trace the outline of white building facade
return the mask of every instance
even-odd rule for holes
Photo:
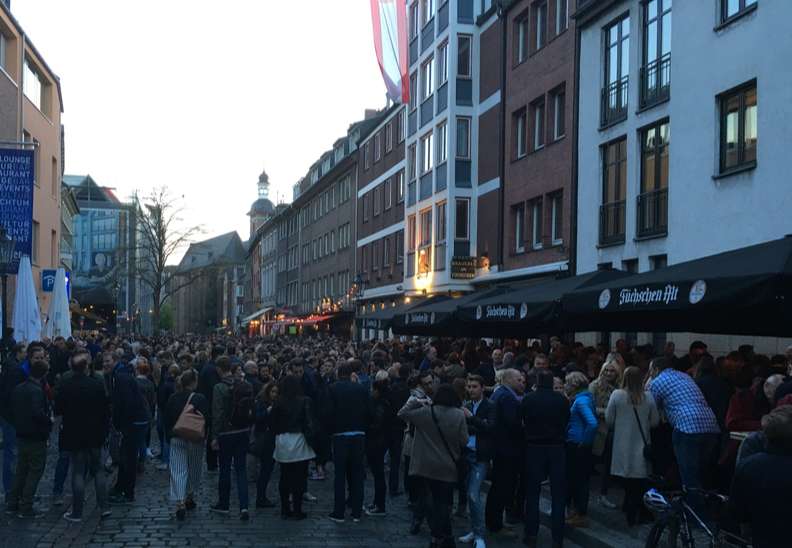
[[[607,267],[639,272],[779,238],[792,232],[792,193],[788,188],[785,144],[792,142],[792,118],[789,107],[792,96],[792,70],[788,69],[792,40],[787,23],[792,14],[792,3],[768,0],[626,1],[592,1],[582,4],[578,9],[579,57],[577,272],[583,273]]]

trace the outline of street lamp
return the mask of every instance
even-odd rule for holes
[[[7,298],[7,283],[8,269],[11,265],[16,244],[15,240],[7,234],[5,228],[0,227],[0,274],[2,277],[2,324],[4,332],[8,329]],[[4,338],[4,333],[0,333],[0,337]]]

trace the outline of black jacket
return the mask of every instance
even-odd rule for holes
[[[372,413],[371,398],[368,392],[362,385],[346,380],[341,380],[329,386],[325,410],[326,415],[329,419],[330,434],[358,431],[367,432],[371,424]]]
[[[521,455],[522,451],[523,440],[520,431],[519,409],[520,403],[510,389],[505,386],[501,386],[496,389],[491,398],[491,402],[495,408],[495,426],[494,430],[495,454],[499,456],[512,457]]]
[[[392,421],[387,427],[393,432],[399,433],[400,436],[404,431],[407,425],[395,414],[402,408],[409,398],[410,392],[406,382],[400,379],[396,379],[390,386],[386,396],[389,402],[390,406],[394,413]]]
[[[207,400],[209,408],[209,414],[211,417],[211,412],[213,400],[214,386],[222,380],[213,362],[208,362],[202,369],[199,376],[198,387],[198,392],[202,394]]]
[[[488,462],[493,458],[495,450],[494,443],[494,433],[496,418],[496,407],[492,402],[484,397],[479,404],[474,415],[466,419],[468,431],[471,436],[476,435],[476,462]],[[472,412],[474,408],[473,402],[468,402],[465,407]]]
[[[171,395],[163,407],[159,408],[163,413],[163,424],[166,436],[169,440],[172,436],[172,431],[182,412],[191,394],[187,392],[179,392]],[[195,392],[190,402],[193,407],[205,417],[208,415],[208,403],[202,394]]]
[[[55,413],[63,417],[60,438],[60,450],[71,451],[101,448],[107,436],[110,417],[110,403],[106,393],[103,381],[91,376],[80,373],[62,377],[57,389],[55,400]]]
[[[176,391],[176,383],[175,379],[171,377],[169,373],[163,371],[163,376],[159,385],[157,388],[157,407],[160,409],[165,409],[170,398]]]
[[[728,382],[720,377],[713,373],[704,373],[697,379],[696,383],[704,396],[707,403],[714,413],[722,432],[726,431],[725,424],[725,420],[731,398],[734,392],[734,390]]]
[[[132,370],[128,365],[120,364],[113,370],[112,387],[112,418],[114,427],[119,431],[130,427],[136,423],[145,423],[151,421],[151,416],[147,408],[147,404]]]
[[[539,387],[536,391],[528,393],[523,399],[520,405],[520,419],[526,445],[558,445],[562,446],[565,444],[567,428],[570,416],[570,408],[569,401],[562,395],[554,391],[549,387]]]
[[[284,433],[296,433],[303,432],[307,420],[309,420],[306,415],[313,412],[311,398],[299,397],[291,402],[278,402],[273,407],[270,416],[270,422],[273,433],[276,435]]]
[[[20,439],[36,441],[46,441],[49,437],[52,427],[50,404],[41,384],[33,379],[28,379],[27,381],[15,387],[11,395],[10,410],[10,419],[16,430],[16,436]]]
[[[0,373],[0,417],[10,421],[11,410],[10,408],[11,396],[15,388],[26,381],[26,375],[21,364],[14,364],[6,363],[3,367],[2,373]]]
[[[386,434],[388,432],[389,424],[393,422],[395,417],[395,412],[392,407],[386,393],[379,397],[371,398],[371,420],[368,431],[366,435],[366,443],[368,448],[385,448],[387,439]]]

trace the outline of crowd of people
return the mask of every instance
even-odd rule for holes
[[[598,475],[595,503],[614,511],[613,480],[621,483],[626,527],[653,520],[641,501],[650,484],[683,485],[688,491],[691,505],[705,513],[701,488],[730,493],[733,518],[748,526],[756,547],[786,546],[784,523],[792,462],[792,347],[786,355],[762,356],[747,346],[715,359],[702,341],[694,341],[686,355],[677,358],[672,342],[658,353],[650,346],[631,347],[625,340],[592,348],[553,337],[545,341],[422,339],[351,342],[334,336],[264,338],[173,336],[131,339],[95,334],[19,345],[5,336],[0,377],[0,423],[3,432],[2,473],[6,513],[24,519],[40,516],[34,502],[46,464],[49,439],[56,439],[58,456],[51,490],[53,505],[64,505],[63,488],[71,471],[71,505],[63,518],[74,523],[84,519],[86,482],[93,481],[99,517],[111,516],[112,506],[135,504],[136,485],[156,453],[159,462],[154,468],[170,474],[169,497],[176,520],[185,520],[201,501],[196,499],[205,474],[216,475],[217,497],[210,511],[230,515],[233,474],[240,520],[251,520],[248,483],[250,459],[256,460],[255,509],[278,508],[282,519],[300,521],[307,517],[303,502],[314,500],[307,483],[333,478],[334,505],[328,518],[337,523],[382,517],[403,494],[413,515],[409,533],[417,536],[427,524],[433,547],[444,548],[467,542],[483,548],[487,537],[518,538],[515,528],[522,523],[524,545],[537,546],[542,485],[549,485],[553,547],[562,546],[565,527],[588,527],[592,474]],[[270,499],[270,479],[278,469],[278,501]],[[466,523],[465,535],[456,537],[452,527],[454,517]],[[373,479],[373,500],[364,500],[366,477]]]

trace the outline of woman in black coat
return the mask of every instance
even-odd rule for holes
[[[254,431],[253,455],[260,459],[259,474],[257,481],[257,489],[256,508],[270,508],[276,505],[266,497],[267,486],[270,480],[274,465],[273,454],[275,447],[275,436],[272,429],[271,420],[271,410],[278,397],[278,386],[276,382],[272,381],[263,386],[256,398],[256,419]]]
[[[387,435],[390,425],[396,420],[395,411],[391,406],[389,396],[389,377],[387,371],[380,371],[376,377],[372,389],[372,422],[366,436],[366,447],[368,464],[373,476],[375,486],[374,503],[365,509],[368,516],[382,516],[386,515],[385,506],[385,495],[386,487],[384,467],[384,456],[388,446],[387,441]],[[398,466],[398,457],[394,465]]]

